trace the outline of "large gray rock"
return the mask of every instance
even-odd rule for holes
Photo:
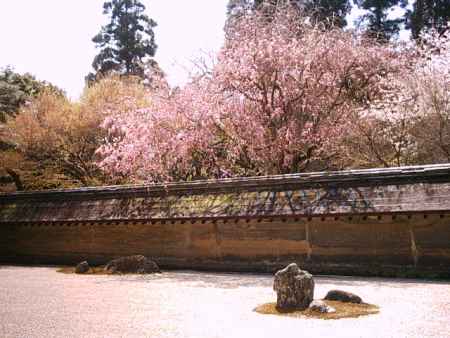
[[[109,273],[129,273],[146,274],[160,272],[158,265],[153,261],[149,259],[142,255],[131,256],[118,258],[111,261],[105,266],[105,271]]]
[[[314,294],[314,281],[312,275],[307,272],[302,270],[294,263],[292,263],[285,268],[279,271],[275,274],[274,285],[273,287],[277,294],[277,308],[283,310],[303,310],[307,308],[313,300]]]
[[[83,262],[78,263],[75,268],[75,273],[80,274],[87,273],[89,271],[90,267],[87,261],[83,261]]]
[[[329,291],[324,299],[327,300],[337,301],[354,303],[358,303],[358,304],[362,302],[362,299],[358,296],[352,293],[346,291],[338,290],[333,290]]]

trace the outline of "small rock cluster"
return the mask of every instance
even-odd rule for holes
[[[140,274],[159,273],[161,272],[157,264],[153,260],[149,259],[142,255],[134,255],[136,256],[121,257],[110,261],[105,267],[105,272],[113,274],[118,273],[135,273]]]
[[[309,308],[314,311],[322,313],[332,313],[337,311],[332,307],[327,305],[324,301],[320,300],[315,300],[310,303]]]
[[[157,264],[152,260],[142,255],[134,255],[136,256],[121,257],[110,261],[104,268],[104,272],[109,274],[130,273],[142,274],[159,273],[161,272]],[[75,268],[75,273],[80,274],[84,274],[89,272],[90,268],[88,261],[83,261],[78,264]]]
[[[278,310],[305,310],[308,308],[313,311],[324,313],[332,313],[336,311],[334,308],[328,305],[323,300],[314,300],[314,283],[313,276],[306,271],[300,269],[296,263],[292,263],[285,268],[279,271],[275,274],[274,285],[273,287],[277,294],[277,304],[276,306]],[[325,300],[329,300],[356,303],[363,303],[360,297],[352,293],[340,290],[331,290],[326,295]]]
[[[88,272],[90,268],[90,267],[87,261],[83,261],[83,262],[78,263],[75,268],[75,273],[79,274],[83,274]]]
[[[332,290],[327,293],[325,300],[340,301],[342,302],[355,303],[359,304],[362,303],[362,299],[358,296],[352,293],[340,290]]]

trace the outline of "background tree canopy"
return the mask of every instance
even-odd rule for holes
[[[10,68],[0,69],[0,191],[29,190],[152,181],[189,180],[204,178],[277,174],[308,171],[450,162],[450,33],[446,22],[450,18],[448,0],[417,0],[405,15],[392,9],[406,5],[406,0],[250,0],[229,0],[225,42],[210,66],[200,63],[198,73],[193,72],[189,82],[178,88],[171,88],[153,57],[156,50],[153,28],[157,24],[144,13],[145,7],[137,0],[111,0],[104,3],[104,12],[110,20],[93,39],[100,51],[94,61],[95,74],[90,74],[92,81],[79,101],[71,101],[59,89],[28,74],[17,74]],[[343,29],[352,4],[366,10],[360,30]],[[403,28],[410,29],[415,42],[404,44],[395,39],[396,33]]]
[[[402,29],[409,29],[416,40],[424,29],[436,28],[441,33],[447,29],[447,24],[450,20],[450,4],[448,0],[353,0],[354,5],[367,12],[355,19],[366,35],[382,42],[386,42],[397,36]],[[229,0],[227,8],[228,20],[256,11],[264,11],[268,14],[275,9],[289,5],[299,9],[306,15],[313,19],[315,23],[320,22],[328,28],[333,27],[345,27],[348,23],[346,17],[352,9],[352,2],[348,0]],[[405,8],[412,3],[412,8],[405,11],[395,18],[390,15],[395,8]]]
[[[24,186],[19,172],[18,167],[29,167],[29,165],[18,152],[14,141],[12,140],[8,126],[5,124],[8,120],[12,121],[19,112],[22,107],[31,102],[40,95],[46,92],[61,99],[65,98],[65,94],[62,90],[51,84],[45,81],[39,81],[32,75],[28,73],[22,74],[16,73],[11,67],[7,67],[0,71],[0,167],[0,186],[7,184],[14,183],[17,190],[23,190]]]
[[[35,97],[44,90],[50,90],[60,95],[64,95],[63,91],[55,86],[45,81],[39,81],[32,75],[28,73],[23,74],[16,73],[11,67],[7,67],[0,71],[0,123],[6,122],[7,116],[14,116],[18,111],[21,106],[29,100]]]
[[[99,54],[95,57],[92,65],[97,74],[89,74],[87,80],[93,80],[98,75],[104,75],[112,72],[122,75],[132,75],[142,77],[144,76],[146,65],[150,62],[150,58],[155,55],[157,47],[153,30],[156,26],[156,22],[144,13],[146,7],[138,0],[112,0],[104,3],[104,14],[109,16],[110,20],[92,40],[100,50]]]
[[[441,33],[448,28],[447,24],[450,20],[450,2],[447,0],[416,0],[413,6],[413,9],[407,12],[407,28],[410,28],[413,38],[417,39],[424,28],[434,27]]]
[[[236,16],[251,11],[265,11],[289,5],[297,8],[307,13],[316,22],[320,22],[324,24],[328,27],[332,25],[339,27],[344,27],[347,23],[345,18],[351,9],[351,4],[349,0],[230,0],[227,9],[229,17]]]
[[[85,90],[84,94],[78,102],[71,102],[65,97],[50,91],[44,91],[26,105],[21,107],[15,118],[10,118],[4,126],[4,136],[12,146],[0,152],[0,183],[14,183],[17,190],[27,190],[99,185],[103,184],[112,183],[100,170],[96,163],[96,151],[105,140],[106,134],[101,126],[105,118],[110,115],[123,114],[130,110],[138,109],[149,104],[146,98],[146,88],[134,77],[130,78],[115,76],[111,76],[98,81]]]

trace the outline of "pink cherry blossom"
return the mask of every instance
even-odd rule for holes
[[[339,149],[337,140],[352,126],[352,119],[357,112],[383,97],[390,77],[402,71],[404,63],[401,51],[389,45],[381,45],[338,29],[325,30],[310,24],[295,11],[281,10],[270,20],[260,14],[255,13],[240,17],[227,27],[225,44],[217,57],[217,62],[211,71],[195,78],[186,86],[171,91],[166,87],[151,93],[151,105],[146,108],[120,114],[105,121],[104,126],[110,133],[109,141],[97,151],[102,157],[101,167],[113,175],[126,175],[136,181],[156,181],[244,175],[275,174],[297,172],[309,169],[327,168],[328,161]]]

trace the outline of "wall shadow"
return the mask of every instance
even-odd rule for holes
[[[273,285],[273,274],[233,273],[215,273],[191,271],[172,271],[151,275],[133,275],[111,276],[105,276],[106,279],[98,281],[98,283],[139,282],[157,284],[171,283],[178,284],[185,287],[197,287],[202,288],[209,287],[213,288],[230,289],[252,287],[268,288],[272,289]],[[448,285],[450,288],[450,281],[446,281],[414,279],[397,279],[391,278],[336,276],[314,276],[316,286],[330,284],[334,287],[340,287],[344,288],[351,287],[363,287],[367,286],[379,288],[383,287],[396,288],[403,288],[434,285]]]

